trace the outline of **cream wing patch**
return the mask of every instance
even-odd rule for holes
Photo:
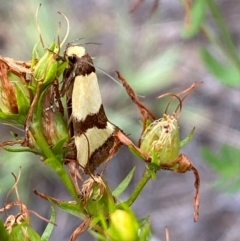
[[[88,129],[86,133],[81,135],[82,136],[75,136],[75,143],[77,150],[77,159],[80,165],[85,168],[89,159],[89,158],[93,152],[105,143],[105,142],[112,134],[114,132],[115,126],[108,122],[106,128],[104,129],[99,129],[95,127]]]
[[[102,101],[99,89],[99,87],[96,74],[93,71],[91,74],[84,76],[78,76],[75,78],[72,96],[72,114],[78,121],[85,120],[85,118],[89,115],[98,113],[99,110],[101,105]]]

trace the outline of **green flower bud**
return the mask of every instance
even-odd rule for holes
[[[31,85],[34,91],[36,90],[37,82],[41,81],[42,83],[43,81],[43,88],[47,86],[52,83],[55,79],[57,77],[63,72],[57,69],[61,66],[62,62],[57,60],[58,56],[57,52],[58,52],[59,49],[55,43],[53,43],[50,48],[46,50],[46,52],[39,60],[36,65],[35,55],[36,57],[36,51],[34,48],[32,61],[33,65],[32,67],[33,69],[33,74],[32,83]]]
[[[23,125],[25,121],[26,114],[29,108],[30,104],[30,95],[29,90],[27,87],[26,74],[30,74],[30,70],[23,65],[27,64],[23,62],[18,62],[11,59],[5,58],[0,58],[0,118],[6,122],[21,124]]]
[[[178,157],[180,146],[179,132],[178,121],[174,115],[168,115],[164,114],[163,118],[157,120],[150,124],[150,125],[145,131],[142,137],[141,142],[140,148],[150,155],[149,156],[152,158],[152,163],[160,168],[175,168],[175,166],[172,162]]]
[[[138,239],[138,235],[139,225],[137,220],[133,213],[129,211],[130,212],[124,211],[126,210],[116,209],[110,216],[110,223],[109,234],[114,240],[123,241],[137,241]]]

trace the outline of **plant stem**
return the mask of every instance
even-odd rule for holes
[[[130,196],[128,200],[123,203],[127,205],[127,206],[131,206],[137,198],[144,187],[149,180],[152,176],[153,172],[153,170],[146,168],[141,179],[137,185],[135,189]]]
[[[79,199],[78,195],[72,182],[69,176],[63,166],[60,162],[55,156],[42,134],[41,130],[38,123],[32,123],[30,127],[31,132],[37,144],[46,158],[45,163],[53,169],[58,175],[72,196],[77,202]]]

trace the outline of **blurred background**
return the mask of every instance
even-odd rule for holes
[[[142,100],[159,118],[163,113],[168,100],[156,100],[157,96],[166,92],[180,92],[196,81],[204,81],[185,101],[180,119],[180,130],[182,139],[188,135],[192,128],[196,127],[194,139],[180,151],[187,155],[199,172],[201,178],[200,199],[200,217],[197,223],[193,223],[193,214],[194,178],[191,172],[180,174],[160,170],[156,180],[150,181],[132,207],[140,220],[150,214],[153,234],[152,240],[156,241],[165,240],[165,227],[169,228],[170,240],[197,241],[239,241],[240,205],[240,121],[240,57],[238,53],[240,38],[239,22],[240,18],[240,2],[236,0],[203,1],[155,0],[144,0],[130,13],[136,1],[78,0],[47,1],[41,0],[42,6],[39,13],[39,21],[45,46],[49,45],[57,35],[58,22],[61,22],[61,38],[66,32],[66,22],[57,12],[65,13],[70,22],[70,31],[68,42],[75,40],[84,43],[99,43],[86,45],[87,50],[94,59],[95,65],[116,79],[115,70],[119,70],[139,95],[146,96]],[[0,203],[2,208],[7,191],[15,183],[11,173],[17,174],[20,166],[23,168],[19,190],[22,200],[31,209],[48,218],[51,205],[33,194],[33,189],[67,201],[70,198],[55,173],[51,172],[38,157],[28,154],[13,154],[0,149]],[[18,60],[30,60],[33,47],[39,40],[35,19],[35,12],[40,2],[35,0],[12,0],[0,2],[0,55]],[[109,119],[124,130],[136,142],[139,137],[141,129],[139,112],[127,95],[124,89],[115,83],[99,70],[98,77],[104,105]],[[122,148],[119,153],[107,166],[106,179],[111,187],[115,188],[133,167],[137,167],[132,183],[121,199],[125,200],[141,176],[144,168],[143,163],[132,155],[127,148]],[[57,225],[50,240],[66,241],[79,224],[79,220],[57,209]],[[11,140],[10,130],[23,135],[22,131],[0,123],[0,141]],[[33,226],[41,234],[47,223],[32,215]],[[78,240],[94,240],[88,233],[84,233]],[[189,7],[192,1],[191,12]]]

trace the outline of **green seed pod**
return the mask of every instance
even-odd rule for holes
[[[175,115],[170,115],[164,114],[163,118],[155,121],[146,129],[142,137],[141,142],[140,148],[150,155],[149,156],[152,158],[152,164],[154,164],[161,168],[165,168],[172,165],[172,161],[176,159],[178,155],[180,149],[180,145],[179,132],[178,122]]]
[[[114,240],[123,241],[136,241],[138,240],[138,236],[139,224],[136,218],[132,212],[119,209],[116,209],[110,216],[110,223],[109,234]]]

